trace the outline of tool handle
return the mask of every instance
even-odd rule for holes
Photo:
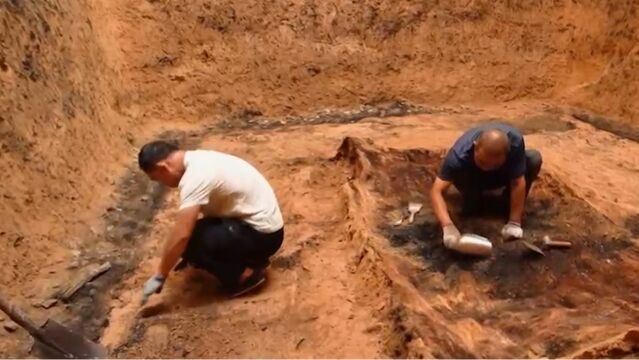
[[[408,220],[409,223],[413,223],[415,218],[416,213],[415,212],[411,212]]]
[[[33,336],[39,339],[41,337],[41,333],[39,327],[30,319],[26,313],[25,313],[14,304],[10,303],[4,296],[3,294],[0,294],[0,309],[4,312],[16,323],[22,327],[26,330]]]
[[[549,240],[551,241],[546,241],[546,245],[548,246],[555,247],[559,247],[568,248],[572,246],[572,243],[567,241],[561,241]]]

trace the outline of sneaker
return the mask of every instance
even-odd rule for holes
[[[266,280],[265,271],[262,269],[256,269],[253,274],[241,283],[235,286],[231,291],[231,298],[235,298],[246,294],[260,287]]]

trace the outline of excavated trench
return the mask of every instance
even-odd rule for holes
[[[631,327],[638,319],[636,239],[639,233],[636,182],[639,166],[635,75],[637,27],[635,2],[509,2],[343,1],[125,1],[0,1],[0,86],[1,169],[9,175],[0,187],[3,291],[39,318],[52,317],[109,346],[110,355],[122,357],[538,357],[542,356],[637,357],[638,332]],[[225,301],[215,291],[206,276],[175,275],[145,317],[139,316],[138,295],[172,221],[173,196],[150,182],[131,161],[140,145],[165,129],[201,129],[164,134],[188,147],[201,146],[231,152],[250,160],[266,173],[282,202],[289,230],[286,244],[273,262],[272,283],[262,292],[241,301]],[[466,127],[494,118],[510,121],[542,146],[552,166],[534,188],[525,229],[530,240],[548,236],[574,243],[570,250],[550,250],[544,258],[531,255],[518,242],[502,243],[497,235],[503,220],[497,208],[484,218],[458,219],[463,229],[488,236],[496,245],[493,257],[483,260],[460,256],[444,249],[426,195],[445,147]],[[83,286],[73,297],[48,309],[41,306],[43,298],[94,263],[111,262],[111,270]],[[0,342],[0,356],[25,356],[31,342],[25,331],[12,329],[5,317]],[[415,199],[426,205],[413,224],[390,228],[388,220]],[[340,149],[340,161],[328,161],[343,137],[374,138],[373,142],[349,138]],[[560,107],[570,103],[611,117]],[[332,106],[346,110],[328,110],[309,116],[297,116]]]
[[[495,253],[487,260],[453,253],[442,246],[440,231],[429,204],[428,191],[443,157],[444,151],[419,148],[400,150],[376,146],[372,140],[345,137],[333,161],[295,155],[294,144],[276,146],[287,160],[272,160],[266,154],[274,149],[262,134],[271,127],[266,120],[253,124],[252,134],[245,135],[225,129],[205,130],[181,136],[191,148],[202,140],[217,143],[212,138],[232,138],[262,166],[275,170],[269,178],[274,184],[285,183],[307,172],[321,174],[311,184],[297,185],[296,191],[283,195],[283,202],[288,203],[299,197],[337,192],[346,204],[345,215],[327,213],[318,199],[312,217],[306,217],[295,209],[286,211],[292,227],[311,226],[322,232],[331,227],[339,239],[348,233],[349,245],[343,250],[354,275],[347,282],[356,294],[352,304],[363,309],[376,309],[372,316],[378,323],[367,328],[379,342],[380,356],[405,357],[557,357],[577,356],[604,357],[613,354],[636,357],[638,343],[631,326],[639,320],[639,280],[634,275],[639,267],[639,254],[632,244],[632,227],[625,229],[614,224],[575,194],[573,190],[550,172],[545,170],[535,185],[526,212],[526,239],[537,240],[547,235],[556,240],[571,241],[572,249],[550,250],[542,257],[530,252],[519,242],[501,242],[499,232],[504,220],[504,209],[494,205],[499,199],[486,199],[484,216],[469,218],[459,217],[459,194],[450,193],[453,216],[463,231],[478,233],[492,240]],[[239,323],[259,321],[259,317],[249,316],[252,302],[286,303],[284,311],[321,323],[321,315],[281,294],[281,290],[270,288],[240,305],[227,304],[217,295],[209,277],[191,274],[179,279],[178,289],[200,289],[190,295],[173,295],[141,311],[142,316],[126,324],[114,317],[106,329],[129,327],[112,352],[121,358],[147,354],[181,356],[217,356],[247,353],[289,356],[297,353],[307,337],[295,340],[295,349],[279,352],[262,347],[245,348],[243,344],[236,352],[198,351],[203,335],[196,325],[208,323],[223,332],[230,329],[241,337],[259,336],[246,329],[256,326],[267,337],[272,326],[286,328],[300,326],[298,321],[277,312],[270,315],[270,325],[230,325],[216,316],[239,316]],[[300,281],[313,274],[311,257],[321,256],[322,242],[313,237],[285,250],[274,259],[273,271],[283,289],[300,288]],[[425,204],[414,223],[391,227],[390,221],[403,213],[409,200]],[[135,298],[136,289],[126,280],[113,290],[117,305]],[[551,128],[526,128],[526,121],[520,124],[529,135],[550,130],[557,134],[575,128],[554,122]],[[281,133],[307,132],[300,140],[315,130],[301,122],[288,126],[279,124]],[[323,122],[331,126],[351,127],[352,118],[348,114]],[[148,268],[130,265],[126,278],[141,280]],[[238,346],[227,338],[218,347]],[[186,350],[175,344],[176,340],[184,344]],[[150,224],[158,220],[138,219]],[[149,236],[144,242],[158,242]],[[300,241],[294,235],[286,241]],[[612,341],[621,332],[625,337]]]
[[[533,240],[547,236],[571,242],[574,247],[564,250],[549,250],[544,257],[531,252],[519,242],[501,242],[499,233],[505,215],[502,209],[488,207],[483,213],[490,215],[477,218],[454,217],[462,230],[487,236],[494,244],[494,254],[488,259],[475,258],[453,253],[444,247],[441,240],[441,231],[432,213],[427,194],[444,154],[423,149],[399,150],[377,148],[374,144],[358,139],[347,138],[342,145],[339,157],[348,159],[353,171],[353,183],[361,197],[372,196],[377,207],[368,213],[369,223],[376,224],[376,230],[368,229],[374,239],[368,245],[383,254],[378,261],[396,268],[397,273],[391,276],[394,282],[413,288],[407,295],[399,295],[398,304],[414,304],[422,300],[429,306],[398,305],[392,318],[401,323],[400,329],[410,329],[394,351],[395,356],[478,357],[539,357],[606,356],[608,349],[601,354],[591,351],[583,355],[584,339],[587,343],[605,340],[610,332],[632,327],[639,318],[637,250],[631,246],[629,231],[613,224],[587,204],[547,171],[535,185],[526,213],[526,239]],[[424,207],[413,224],[388,225],[404,213],[409,201],[424,202]],[[616,355],[637,356],[639,344],[634,334]],[[420,337],[423,346],[412,348],[405,343],[413,343]],[[432,326],[444,327],[447,331],[440,335],[433,331]],[[485,205],[497,203],[497,199],[485,199]],[[370,204],[372,200],[359,198],[357,202]],[[455,215],[459,212],[458,201],[452,210]],[[427,317],[431,320],[425,323],[419,317]]]

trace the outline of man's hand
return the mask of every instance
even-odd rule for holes
[[[460,232],[455,225],[451,223],[452,224],[445,225],[443,228],[443,239],[444,245],[448,248],[452,248],[450,247],[459,242],[461,236]]]
[[[147,281],[144,285],[143,288],[142,304],[145,304],[150,296],[155,293],[160,293],[165,282],[165,278],[161,275],[156,274],[149,279]]]
[[[510,221],[502,228],[502,235],[506,240],[513,239],[519,239],[523,238],[523,230],[520,224],[516,222]]]

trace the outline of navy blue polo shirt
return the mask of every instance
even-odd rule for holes
[[[462,177],[469,177],[478,185],[485,187],[493,187],[505,185],[509,183],[509,181],[525,175],[526,168],[525,143],[522,134],[516,129],[510,125],[499,123],[490,123],[477,127],[473,128],[467,131],[459,138],[448,152],[439,172],[438,177],[445,181],[456,182],[460,181]],[[477,167],[474,161],[474,141],[480,136],[482,132],[491,129],[498,129],[507,134],[510,144],[510,150],[506,161],[500,168],[488,172],[484,171]]]

